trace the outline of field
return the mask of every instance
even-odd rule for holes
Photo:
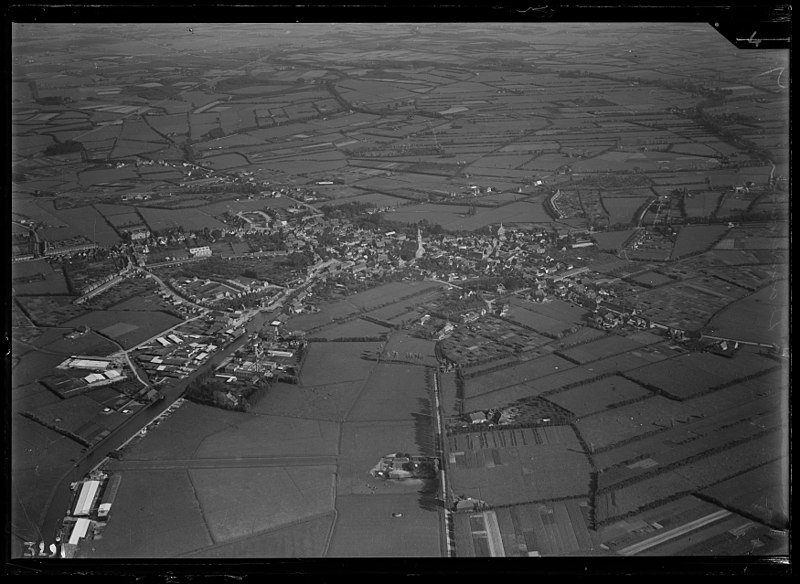
[[[386,454],[401,452],[431,456],[435,454],[432,439],[433,423],[427,415],[419,419],[411,420],[348,422],[343,425],[339,463],[337,490],[337,497],[354,494],[370,494],[370,485],[379,487],[375,494],[416,494],[423,486],[422,481],[409,479],[404,481],[384,481],[380,479],[373,479],[369,473],[370,469]]]
[[[201,230],[207,227],[209,229],[225,229],[225,224],[212,216],[198,209],[183,209],[179,210],[159,209],[141,207],[139,210],[151,231],[161,231],[179,227],[183,227],[186,231]]]
[[[769,344],[776,343],[781,346],[787,346],[789,338],[789,324],[787,310],[789,295],[787,281],[783,280],[764,288],[751,295],[732,303],[715,315],[709,323],[716,335]]]
[[[47,296],[28,296],[16,298],[20,304],[30,316],[31,320],[38,325],[45,326],[55,326],[74,318],[85,312],[85,308],[72,303],[73,297]]]
[[[358,308],[363,309],[376,308],[384,305],[403,301],[401,299],[407,296],[420,294],[427,290],[439,289],[442,285],[435,282],[391,282],[348,297],[348,301]]]
[[[630,229],[631,230],[614,231],[596,232],[592,234],[592,237],[597,244],[599,250],[605,250],[616,251],[622,248],[622,247],[634,233],[634,230]]]
[[[331,510],[333,501],[333,481],[335,469],[333,465],[312,466],[208,469],[193,469],[188,472],[215,543],[221,543],[317,515]]]
[[[534,397],[557,391],[567,384],[578,383],[597,377],[598,373],[582,367],[574,367],[524,383],[512,385],[499,390],[478,394],[467,398],[464,405],[465,411],[473,411],[503,406],[525,398]],[[469,395],[474,391],[481,391],[481,377],[465,380],[465,394]]]
[[[571,499],[563,501],[553,501],[531,504],[515,505],[494,510],[505,557],[524,556],[534,553],[545,556],[603,553],[596,541],[596,535],[588,529],[588,501],[584,499]],[[460,557],[482,556],[486,553],[485,544],[478,541],[486,526],[480,517],[486,513],[459,513],[455,516],[456,550]]]
[[[246,414],[218,409],[190,402],[186,402],[163,423],[149,431],[146,439],[139,442],[125,454],[125,460],[187,460],[192,458],[207,438],[211,437],[253,417]]]
[[[614,335],[561,351],[559,353],[570,360],[582,364],[603,359],[610,356],[624,353],[628,353],[641,348],[641,344],[627,337]],[[653,342],[660,341],[657,337]]]
[[[698,408],[666,399],[660,396],[655,396],[645,400],[595,414],[585,416],[574,423],[584,440],[596,450],[638,437],[649,432],[661,431],[669,427],[673,419],[687,419],[702,413]]]
[[[613,518],[635,511],[646,505],[652,505],[681,493],[688,493],[724,480],[738,473],[761,465],[765,461],[775,457],[776,432],[727,449],[718,453],[640,481],[632,485],[604,493],[597,500],[597,520],[605,523]]]
[[[534,304],[526,301],[514,298],[511,302],[511,307],[506,318],[541,333],[555,335],[563,332],[571,327],[571,323],[555,319],[535,311]]]
[[[110,337],[117,341],[126,349],[134,346],[169,328],[179,324],[182,320],[170,314],[160,311],[151,312],[141,311],[134,313],[128,313],[124,311],[92,311],[64,323],[64,326],[76,327],[82,325],[86,325],[102,334]]]
[[[380,325],[360,319],[355,319],[344,323],[332,325],[311,333],[314,338],[332,339],[349,338],[373,338],[381,336],[388,333],[388,329]]]
[[[691,254],[707,250],[725,234],[728,228],[724,225],[713,225],[703,226],[689,225],[681,229],[675,242],[672,252],[671,259],[679,258]]]
[[[448,437],[448,451],[450,455],[449,473],[451,486],[455,493],[483,500],[492,505],[504,505],[543,500],[568,496],[587,496],[589,491],[589,463],[571,427],[567,426],[544,426],[537,428],[527,428],[452,435]]]
[[[780,525],[785,522],[789,515],[789,495],[786,488],[790,483],[788,476],[790,464],[786,458],[780,458],[722,482],[702,491],[703,495],[730,509],[734,509],[748,516],[754,516],[766,524]]]
[[[562,358],[551,354],[494,372],[485,374],[469,380],[465,388],[465,396],[470,398],[502,388],[527,382],[535,386],[538,379],[552,373],[574,367],[574,364]]]
[[[15,479],[10,483],[8,504],[9,520],[15,535],[34,542],[41,532],[38,524],[54,488],[80,455],[83,447],[71,439],[21,416],[14,414],[9,429],[11,448],[7,451],[10,455],[10,463],[7,467]]]
[[[609,223],[611,226],[618,224],[622,226],[630,224],[634,221],[636,212],[647,200],[646,198],[630,197],[614,197],[607,195],[602,196],[603,207],[608,211],[609,217]]]
[[[257,559],[270,558],[315,558],[323,556],[327,540],[334,518],[331,512],[284,527],[273,529],[189,553],[178,557],[213,559],[220,558],[228,559],[251,558]]]
[[[629,279],[637,283],[650,287],[654,287],[674,282],[674,280],[662,274],[651,271],[650,271],[632,276]]]
[[[329,421],[302,419],[265,415],[248,415],[243,416],[234,424],[227,425],[222,429],[203,438],[194,454],[194,458],[228,458],[232,453],[241,458],[252,458],[276,456],[332,455],[336,453],[339,431],[338,424]]]
[[[213,541],[205,523],[204,516],[188,473],[184,470],[161,470],[155,471],[143,471],[121,472],[122,481],[109,519],[103,533],[103,537],[83,544],[77,557],[108,558],[166,558],[210,545]]]
[[[337,501],[337,520],[327,557],[397,557],[402,558],[440,556],[440,521],[438,510],[421,509],[415,494],[387,494],[382,496],[362,495],[338,496]],[[392,517],[395,512],[399,517]]]
[[[595,382],[557,393],[546,399],[570,411],[580,417],[610,408],[619,403],[648,396],[649,392],[638,385],[621,377],[613,376]]]
[[[11,277],[13,290],[15,295],[60,294],[68,294],[69,290],[62,269],[54,270],[50,264],[44,260],[37,260],[28,262],[16,262],[11,264]]]
[[[655,387],[677,399],[685,399],[734,381],[739,378],[776,366],[775,363],[753,354],[742,352],[732,358],[728,358],[706,353],[702,354],[693,353],[649,365],[626,373],[630,378],[648,387]]]
[[[385,346],[382,354],[382,358],[395,360],[408,361],[414,364],[426,365],[434,367],[439,366],[435,356],[435,342],[429,340],[421,339],[399,332],[394,332],[389,339]]]
[[[352,421],[369,420],[404,420],[416,413],[429,410],[429,397],[426,385],[424,368],[410,365],[379,364],[373,370],[366,383],[363,393],[355,404],[347,419]]]
[[[310,343],[307,348],[308,353],[304,360],[304,365],[300,374],[301,383],[308,387],[342,382],[363,380],[367,378],[376,362],[360,358],[363,353],[375,354],[381,350],[382,344],[366,342],[338,343],[329,343]]]
[[[320,312],[292,316],[285,324],[291,330],[295,330],[308,331],[312,329],[319,328],[333,323],[335,319],[354,314],[358,312],[357,308],[345,300],[333,302],[328,302],[322,307]]]
[[[343,421],[360,394],[365,382],[361,380],[347,382],[335,383],[313,386],[296,385],[278,382],[272,384],[268,392],[253,407],[252,412],[281,416],[320,420]]]

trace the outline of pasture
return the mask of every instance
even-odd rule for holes
[[[280,382],[272,383],[269,389],[252,408],[251,412],[291,418],[301,418],[312,420],[344,421],[348,413],[361,392],[365,382],[361,380],[347,382],[331,383],[315,386],[294,385]]]
[[[601,380],[560,392],[547,397],[548,401],[566,409],[580,417],[610,408],[621,402],[651,396],[649,392],[640,386],[624,378],[617,376],[613,376]]]
[[[232,453],[241,458],[284,456],[332,455],[336,453],[339,434],[339,425],[331,421],[295,418],[260,414],[246,414],[212,434],[208,434],[200,441],[194,454],[194,458],[229,458]]]
[[[102,334],[110,337],[127,349],[132,347],[182,322],[179,318],[161,311],[141,311],[133,312],[110,310],[112,311],[92,311],[64,323],[64,326],[75,327],[85,325]]]
[[[335,470],[333,465],[311,466],[224,468],[217,469],[197,468],[189,470],[189,476],[196,492],[196,496],[215,543],[221,543],[291,523],[330,511],[333,505],[333,481]]]
[[[438,509],[421,509],[416,493],[375,496],[370,494],[338,496],[336,501],[337,519],[328,555],[333,558],[356,557],[408,558],[413,557],[438,557],[442,555],[440,547],[440,534],[441,522]],[[399,516],[393,517],[393,512]]]
[[[123,477],[110,516],[101,539],[94,539],[91,543],[91,558],[167,558],[212,544],[213,540],[206,526],[204,516],[188,473],[184,470],[161,470],[147,471],[125,471],[118,473]]]
[[[382,343],[367,342],[329,343],[310,343],[307,348],[308,353],[304,360],[304,364],[300,375],[301,383],[306,387],[338,383],[346,381],[357,381],[366,379],[376,363],[361,358],[363,353],[377,354],[381,349]]]
[[[372,371],[361,394],[348,417],[348,421],[389,420],[408,420],[414,415],[430,411],[429,398],[425,377],[425,368],[413,365],[379,364]],[[431,430],[434,420],[430,419]]]
[[[333,511],[282,527],[271,529],[225,543],[200,549],[180,556],[184,558],[213,559],[236,559],[251,558],[255,559],[272,558],[315,558],[322,557],[334,518]]]

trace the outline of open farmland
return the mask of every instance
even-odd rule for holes
[[[80,556],[98,558],[167,558],[212,544],[214,540],[206,527],[204,516],[188,473],[184,470],[159,470],[121,472],[122,480],[114,505],[114,512],[103,532],[103,538],[91,542],[91,553],[88,546],[82,549]],[[163,517],[169,517],[170,521],[163,521]]]
[[[715,484],[744,471],[760,466],[764,461],[774,457],[776,452],[781,452],[776,448],[780,433],[773,432],[693,462],[622,488],[598,495],[596,512],[598,521],[605,524],[614,518],[633,513],[644,507],[653,505],[675,496],[679,493],[689,493]]]
[[[208,469],[191,469],[189,474],[215,543],[221,543],[327,512],[332,508],[334,466],[314,466]]]
[[[69,289],[63,271],[59,268],[54,270],[50,263],[44,260],[39,260],[28,262],[20,262],[12,264],[11,272],[12,286],[16,295],[63,294],[69,294]]]
[[[647,397],[652,394],[639,385],[619,376],[612,376],[601,380],[556,393],[547,397],[548,400],[568,410],[579,417],[595,413],[613,407],[617,404]]]
[[[389,330],[385,327],[362,319],[355,319],[344,323],[325,327],[313,333],[314,338],[319,338],[331,340],[336,339],[363,338],[376,338],[386,334]]]
[[[268,530],[228,542],[203,548],[180,556],[186,558],[223,559],[252,558],[256,559],[271,558],[314,558],[323,557],[328,534],[334,519],[333,511],[310,519],[300,521],[290,525]]]
[[[613,445],[653,432],[659,432],[669,427],[673,419],[689,419],[693,416],[699,416],[702,412],[696,407],[680,403],[659,396],[655,396],[638,402],[585,416],[576,421],[575,425],[586,443],[596,450],[613,447]]]
[[[568,349],[559,351],[559,355],[579,364],[595,361],[614,355],[633,351],[642,347],[642,345],[628,337],[624,337],[613,335]],[[651,342],[659,342],[661,339],[654,337]]]
[[[379,364],[372,372],[366,383],[363,393],[355,404],[348,417],[349,420],[397,420],[407,419],[414,413],[428,410],[428,395],[424,368],[411,365]]]
[[[789,323],[787,310],[789,294],[787,281],[783,280],[767,286],[751,295],[732,303],[712,317],[709,324],[717,335],[762,343],[777,343],[782,346],[786,346],[789,339]]]
[[[361,358],[363,353],[375,354],[381,350],[382,344],[371,342],[352,342],[350,343],[310,343],[307,348],[308,353],[301,374],[301,383],[306,386],[315,386],[340,382],[363,380],[368,377],[375,363]]]
[[[133,313],[126,311],[93,311],[85,314],[64,323],[64,326],[77,327],[81,325],[86,325],[103,335],[107,336],[118,342],[126,349],[130,348],[182,322],[179,318],[161,311],[137,311]]]
[[[671,258],[675,259],[710,249],[715,243],[721,239],[728,229],[726,225],[716,225],[700,226],[690,225],[681,229],[679,233],[673,249]]]
[[[574,364],[555,355],[546,355],[514,366],[505,368],[499,371],[491,372],[469,380],[465,393],[468,398],[484,394],[502,388],[527,382],[535,385],[537,380],[549,374],[574,367]]]
[[[787,459],[780,458],[724,481],[702,491],[703,496],[727,508],[734,509],[747,516],[754,516],[763,522],[780,528],[786,524],[789,515],[787,486],[788,482],[789,463]]]
[[[451,487],[456,494],[482,500],[491,505],[506,505],[572,496],[586,496],[589,490],[589,463],[572,428],[568,426],[544,426],[537,428],[526,428],[452,435],[448,437],[448,450],[451,459],[450,474]]]
[[[501,538],[502,555],[508,557],[525,557],[533,555],[552,556],[594,553],[603,553],[595,536],[589,529],[589,504],[586,498],[561,500],[509,506],[481,513],[458,513],[455,517],[455,532],[456,550],[460,557],[490,556],[490,551],[486,541],[487,522],[492,520],[486,515],[493,514]]]
[[[300,418],[314,420],[320,420],[343,421],[363,390],[364,380],[358,380],[312,386],[296,385],[278,382],[272,384],[268,392],[252,408],[253,412],[293,418]]]
[[[695,395],[703,393],[734,382],[741,377],[755,374],[766,369],[777,368],[778,364],[753,354],[743,352],[732,358],[728,358],[709,354],[689,354],[649,365],[626,373],[627,377],[657,391],[665,393],[675,399],[683,400]]]
[[[69,484],[96,466],[123,479],[109,520],[95,522],[76,553],[79,559],[478,556],[763,555],[789,552],[789,461],[790,55],[786,49],[744,50],[702,22],[640,23],[644,8],[633,8],[626,23],[519,22],[489,23],[193,23],[61,23],[15,19],[11,29],[12,289],[11,557],[33,555],[40,539],[46,551],[70,498]],[[163,334],[174,324],[182,330],[183,348],[152,346],[136,355],[181,378],[154,377],[157,401],[148,408],[143,384],[133,378],[94,389],[58,390],[65,373],[53,369],[70,354],[102,357]],[[384,455],[397,452],[440,457],[446,478],[386,480],[369,472]],[[217,407],[181,400],[151,424],[152,417],[240,346],[244,351],[221,366],[210,396]],[[128,265],[124,278],[79,305],[74,299]],[[240,412],[232,392],[264,382]],[[195,290],[222,310],[207,312],[188,300]],[[294,371],[276,349],[292,350],[302,357]],[[204,337],[225,348],[206,361]],[[730,6],[730,21],[759,21]],[[790,20],[775,18],[776,37],[790,30]],[[208,364],[185,376],[195,359]]]
[[[225,228],[225,224],[214,217],[198,209],[189,209],[177,210],[148,208],[142,207],[139,211],[150,229],[154,231],[160,231],[168,229],[181,227],[185,230],[202,230],[206,228],[210,229]]]

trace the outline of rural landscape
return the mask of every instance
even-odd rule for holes
[[[738,49],[705,23],[466,23],[456,24],[91,24],[15,23],[11,28],[11,269],[9,378],[11,558],[58,562],[76,560],[436,557],[785,557],[790,553],[789,305],[789,51]]]

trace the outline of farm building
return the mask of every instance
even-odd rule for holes
[[[77,545],[80,540],[85,537],[88,531],[90,524],[90,520],[85,518],[81,518],[76,522],[71,534],[70,538],[68,543],[72,545]]]
[[[114,363],[111,361],[96,359],[86,359],[78,357],[70,357],[56,367],[62,369],[81,369],[103,371],[113,368]]]
[[[96,480],[91,480],[82,483],[81,489],[75,506],[72,515],[78,517],[89,515],[90,512],[95,500],[101,482]]]

